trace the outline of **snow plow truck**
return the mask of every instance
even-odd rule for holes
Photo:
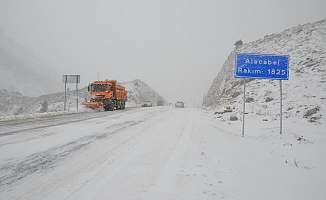
[[[106,111],[112,111],[115,109],[125,109],[125,103],[127,100],[127,93],[124,87],[117,84],[116,80],[109,80],[105,79],[107,80],[93,81],[95,82],[89,84],[88,89],[90,96],[90,101],[88,102],[83,102],[82,105],[88,107],[95,109],[103,109]]]

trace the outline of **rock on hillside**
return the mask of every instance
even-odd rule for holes
[[[267,35],[262,39],[242,45],[232,51],[215,79],[203,101],[203,107],[207,109],[222,110],[227,107],[233,110],[234,114],[240,114],[242,109],[243,87],[243,81],[246,81],[246,112],[268,116],[275,119],[279,116],[280,86],[278,80],[242,79],[238,79],[234,78],[235,61],[235,52],[244,53],[273,54],[290,55],[290,71],[289,80],[282,81],[282,86],[283,114],[287,117],[307,118],[308,121],[312,122],[325,123],[326,107],[325,103],[326,99],[326,19],[324,20],[307,24],[288,29],[278,34]]]

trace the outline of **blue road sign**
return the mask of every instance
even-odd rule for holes
[[[271,79],[284,80],[288,80],[289,76],[289,55],[279,55],[257,54],[249,54],[237,53],[235,61],[236,63],[235,78],[242,78],[265,79]]]

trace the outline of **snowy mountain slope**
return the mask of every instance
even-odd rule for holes
[[[0,89],[4,89],[8,91],[14,92],[18,92],[26,96],[38,96],[44,94],[60,91],[61,87],[61,77],[54,72],[54,70],[47,69],[46,67],[40,64],[32,53],[24,48],[17,45],[11,40],[9,39],[0,32]]]
[[[45,100],[48,104],[47,112],[56,112],[64,110],[64,92],[52,93],[43,95],[36,97],[32,97],[24,96],[17,92],[11,92],[4,90],[0,90],[0,117],[2,116],[4,118],[9,116],[18,115],[32,114],[36,113],[40,113],[42,108],[42,104]],[[155,107],[158,100],[162,100],[166,106],[167,103],[166,100],[151,88],[145,83],[140,80],[133,80],[128,82],[118,83],[125,86],[128,94],[127,107],[139,106],[143,100],[150,100]],[[77,94],[76,90],[69,90],[66,94],[66,111],[77,111]],[[83,101],[89,99],[87,87],[83,87],[85,88],[78,89],[78,111],[86,111],[91,110],[85,108],[81,105]]]
[[[19,93],[14,93],[3,90],[0,90],[0,116],[4,117],[8,116],[26,114],[41,113],[42,104],[45,100],[48,104],[48,108],[47,112],[53,112],[62,111],[64,107],[64,92],[54,93],[50,94],[42,95],[38,97],[32,97],[24,96]],[[76,99],[77,95],[75,90],[73,91],[68,91],[66,99],[67,104],[66,106],[67,110],[76,110]],[[79,101],[80,105],[86,95],[85,94],[88,89],[84,88],[79,90],[79,95],[78,93]],[[78,106],[81,108],[81,105]]]
[[[215,79],[203,101],[203,108],[222,111],[227,108],[231,108],[232,110],[229,115],[236,115],[237,117],[241,116],[243,106],[242,102],[243,94],[243,79],[238,79],[234,78],[235,61],[235,52],[244,53],[275,54],[290,55],[290,73],[289,80],[282,82],[283,115],[287,118],[292,117],[300,119],[305,118],[309,121],[325,124],[326,107],[325,103],[326,97],[326,19],[315,23],[311,23],[288,29],[278,34],[274,34],[266,36],[262,39],[242,45],[232,51]],[[265,120],[272,120],[279,117],[280,107],[280,90],[279,81],[273,80],[261,80],[245,79],[246,83],[246,112],[253,115],[259,116],[263,115]],[[228,120],[228,115],[224,116]]]
[[[139,105],[145,100],[150,100],[154,106],[157,102],[158,101],[160,100],[163,101],[164,105],[167,105],[167,101],[160,95],[145,83],[138,79],[133,80],[128,82],[121,83],[121,85],[125,86],[128,93],[128,102],[130,103],[132,102]]]

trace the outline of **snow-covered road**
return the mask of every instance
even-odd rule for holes
[[[219,121],[210,115],[198,109],[191,108],[179,109],[172,107],[135,108],[122,112],[109,112],[96,118],[55,125],[0,135],[0,199],[130,199],[290,199],[322,199],[326,194],[324,187],[326,183],[326,159],[323,155],[326,151],[324,127],[307,127],[308,132],[294,124],[285,124],[286,129],[282,137],[274,132],[277,128],[277,124],[267,123],[257,126],[251,126],[254,130],[248,130],[245,137],[241,137],[239,129],[241,122],[231,124]],[[298,134],[305,138],[299,141]]]

